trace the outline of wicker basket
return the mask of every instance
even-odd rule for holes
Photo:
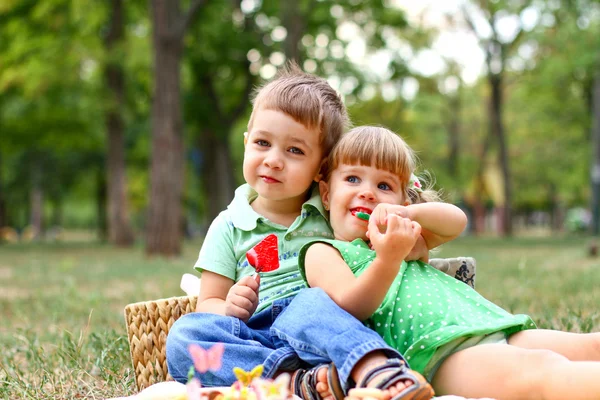
[[[124,310],[132,362],[137,386],[140,391],[155,383],[173,379],[168,373],[166,359],[166,340],[168,332],[175,321],[184,314],[191,312],[196,308],[197,297],[182,296],[158,300],[128,304]],[[440,270],[474,287],[475,283],[475,259],[467,257],[446,259],[430,259],[430,264]]]
[[[195,310],[197,298],[184,296],[152,301],[135,303],[127,305],[124,311],[132,361],[137,388],[141,390],[155,383],[173,379],[168,373],[166,361],[166,340],[169,329],[178,318],[185,314]]]

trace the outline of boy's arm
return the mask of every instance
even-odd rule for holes
[[[258,302],[259,281],[247,276],[241,279],[236,284],[235,279],[237,272],[237,262],[232,227],[228,220],[221,214],[212,222],[206,235],[195,268],[202,272],[200,289],[196,311],[236,317],[247,321],[257,308]]]
[[[200,291],[199,294],[196,309],[197,312],[202,312],[225,315],[225,299],[234,282],[230,279],[222,275],[209,271],[203,271],[201,279]]]
[[[459,236],[465,228],[467,223],[467,218],[464,212],[459,208],[449,203],[437,202],[429,202],[410,205],[406,206],[407,214],[407,218],[418,222],[422,228],[422,235],[429,250],[442,244],[452,240]]]

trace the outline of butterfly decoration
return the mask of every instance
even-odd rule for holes
[[[269,379],[258,379],[254,380],[253,385],[254,389],[262,394],[262,398],[267,399],[287,399],[289,395],[290,374],[283,373],[273,380]]]
[[[202,398],[201,391],[201,386],[202,388],[200,381],[196,378],[192,378],[194,379],[189,380],[186,386],[187,394],[187,398],[190,399],[200,399]]]
[[[244,388],[245,387],[249,386],[254,379],[258,378],[262,375],[264,368],[262,364],[255,366],[251,371],[248,372],[238,367],[234,367],[233,371],[238,380]]]
[[[253,267],[257,273],[264,272],[269,272],[279,268],[278,241],[276,234],[270,234],[264,239],[246,253],[248,263]]]
[[[207,350],[196,344],[191,344],[187,347],[190,353],[193,361],[194,367],[199,373],[205,373],[209,371],[218,371],[222,365],[222,357],[225,349],[223,343],[218,343]]]

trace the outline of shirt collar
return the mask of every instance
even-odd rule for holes
[[[246,231],[250,231],[256,228],[257,221],[266,219],[255,211],[250,204],[257,196],[257,192],[246,183],[236,189],[233,201],[229,204],[228,209],[231,213],[231,219],[234,226],[239,229]],[[316,210],[327,220],[328,218],[321,201],[318,184],[312,184],[311,196],[302,206],[302,211],[309,211],[311,207]]]

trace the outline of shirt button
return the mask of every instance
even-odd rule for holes
[[[286,241],[290,241],[291,240],[291,236],[290,234],[286,234],[284,238]]]

